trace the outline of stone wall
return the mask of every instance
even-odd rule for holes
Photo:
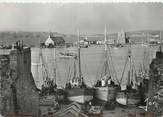
[[[39,105],[38,107],[39,101],[39,95],[35,84],[33,78],[31,71],[31,52],[30,48],[21,48],[12,50],[8,56],[8,61],[6,66],[1,68],[0,72],[1,74],[0,75],[1,79],[4,79],[9,78],[9,83],[6,81],[4,82],[7,89],[1,89],[2,92],[8,92],[8,94],[3,94],[2,98],[2,100],[6,100],[8,101],[4,101],[4,105],[1,106],[2,114],[7,114],[16,113],[27,114],[31,115],[38,116],[38,111]],[[3,96],[8,97],[10,98],[4,98]]]
[[[156,58],[152,60],[151,64],[150,65],[150,77],[149,81],[148,96],[149,99],[148,102],[149,100],[148,105],[148,112],[154,113],[158,115],[163,113],[163,109],[162,100],[160,104],[158,96],[158,92],[161,88],[160,86],[160,82],[162,79],[162,73],[160,72],[163,72],[158,69],[163,68],[163,53],[161,52],[157,52],[156,54]]]
[[[12,82],[11,77],[9,77],[10,68],[9,61],[9,55],[0,55],[0,113],[4,114],[7,113],[12,113],[14,112],[13,99],[11,95],[12,95],[11,87],[10,87]]]

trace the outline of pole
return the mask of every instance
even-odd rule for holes
[[[129,50],[129,54],[130,66],[130,71],[129,82],[129,86],[131,84],[132,72],[132,67],[131,54],[131,43],[130,41]]]
[[[80,34],[78,29],[78,45],[77,43],[78,47],[78,62],[79,66],[78,64],[79,70],[79,77],[81,80],[81,66],[80,53]]]
[[[160,30],[160,52],[162,52],[162,47],[161,49],[162,43],[162,39],[161,35],[162,37],[161,32]]]
[[[105,67],[104,66],[105,76],[107,72],[108,63],[107,60],[108,59],[107,50],[107,40],[106,33],[107,35],[106,27],[105,25],[105,36],[104,40],[105,48],[105,63],[104,61]]]
[[[76,59],[75,57],[74,64],[74,78],[76,78],[76,65],[75,62],[76,64]]]
[[[162,35],[161,34],[162,34],[160,30],[160,42],[161,44],[162,42]]]
[[[55,67],[54,70],[54,79],[56,85],[56,83],[57,71],[56,72],[57,68],[57,67],[56,63],[57,65],[56,58],[56,48],[54,48],[54,62],[52,63],[54,63],[53,67]]]
[[[105,53],[107,50],[107,41],[106,32],[107,34],[106,29],[106,25],[105,28],[105,42],[104,40],[105,46]]]

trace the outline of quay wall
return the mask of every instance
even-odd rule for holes
[[[9,77],[10,67],[9,55],[0,55],[0,113],[3,114],[10,113],[14,113],[14,108],[12,92],[11,88],[12,80],[10,76]]]
[[[38,108],[39,100],[39,95],[35,84],[33,78],[31,71],[31,52],[30,48],[18,48],[20,49],[15,49],[10,51],[9,55],[0,55],[2,56],[6,56],[9,58],[5,61],[9,60],[6,63],[7,65],[1,67],[0,72],[0,77],[3,82],[1,82],[1,85],[2,89],[0,89],[2,93],[1,100],[0,100],[2,104],[0,107],[1,110],[0,111],[2,114],[17,114],[19,113],[24,114],[28,114],[36,116],[38,116],[38,112],[39,106]],[[5,63],[2,60],[4,59],[0,59],[1,63]],[[6,81],[7,77],[10,80]],[[6,94],[3,92],[7,92],[7,94]],[[3,101],[4,99],[8,101]],[[9,97],[7,98],[4,97]]]

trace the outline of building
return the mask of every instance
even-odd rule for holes
[[[54,41],[52,39],[50,35],[49,35],[46,41],[45,40],[45,45],[48,46],[51,44],[52,45],[54,45]]]
[[[83,39],[79,41],[81,47],[86,48],[89,46],[89,41],[87,39]]]
[[[65,41],[62,36],[57,36],[49,35],[47,39],[44,43],[46,47],[50,47],[63,46],[65,45]]]
[[[117,44],[125,44],[126,40],[126,35],[124,31],[120,31],[122,32],[118,32]]]

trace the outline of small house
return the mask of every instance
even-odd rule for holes
[[[49,35],[48,38],[44,43],[46,47],[50,47],[63,46],[65,45],[65,41],[62,36],[55,36]]]
[[[54,41],[52,39],[50,35],[49,35],[47,40],[45,41],[45,45],[48,46],[51,44],[54,45]]]

